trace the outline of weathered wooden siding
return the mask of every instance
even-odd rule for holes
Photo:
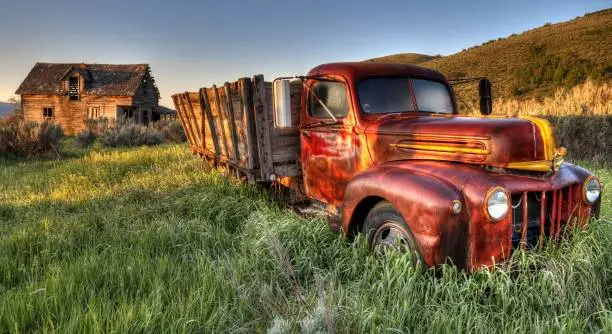
[[[53,108],[53,121],[61,125],[67,135],[75,134],[84,129],[88,113],[91,108],[99,108],[100,117],[105,117],[112,120],[116,119],[117,113],[117,106],[131,106],[133,101],[132,97],[92,96],[81,96],[81,99],[77,101],[69,101],[68,96],[46,95],[22,95],[24,119],[28,121],[40,122],[44,120],[43,113],[43,108],[49,107]]]
[[[299,160],[300,148],[300,140],[298,131],[300,116],[300,108],[302,88],[301,82],[291,83],[291,112],[292,127],[280,129],[275,127],[275,119],[273,111],[273,94],[271,82],[265,82],[266,92],[266,100],[269,105],[267,109],[271,132],[273,161],[278,165],[285,164]]]
[[[137,106],[148,107],[158,106],[159,101],[158,100],[158,94],[153,83],[151,76],[147,73],[137,92],[134,97],[133,103]],[[146,84],[143,83],[146,82]]]

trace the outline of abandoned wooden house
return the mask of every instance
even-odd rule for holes
[[[114,65],[90,64],[37,63],[16,91],[21,97],[22,107],[24,118],[29,121],[38,121],[48,120],[61,124],[66,134],[74,134],[84,129],[86,119],[106,118],[110,120],[127,119],[143,124],[162,119],[172,118],[173,110],[159,106],[159,93],[148,64]]]

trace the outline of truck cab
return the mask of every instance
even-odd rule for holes
[[[569,228],[585,226],[591,216],[598,216],[601,187],[596,177],[585,169],[563,161],[565,149],[558,146],[550,124],[545,120],[531,117],[515,118],[494,116],[470,117],[459,115],[452,88],[446,78],[437,71],[406,64],[364,63],[328,63],[314,68],[304,77],[299,130],[301,149],[300,156],[305,194],[313,200],[322,203],[337,212],[340,229],[349,236],[360,232],[365,233],[372,248],[405,247],[415,254],[415,259],[430,267],[450,262],[466,269],[490,265],[508,258],[517,249],[532,249],[551,239],[559,238]]]

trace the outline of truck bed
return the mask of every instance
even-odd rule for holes
[[[227,166],[248,177],[249,182],[257,182],[268,181],[274,178],[301,176],[301,166],[299,160],[300,148],[299,131],[300,99],[302,91],[301,83],[297,82],[291,84],[292,118],[292,127],[280,129],[274,126],[272,83],[264,81],[263,75],[257,75],[252,78],[241,78],[234,82],[227,82],[221,87],[204,87],[196,92],[188,92],[172,95],[173,101],[193,152],[205,157],[217,165]]]

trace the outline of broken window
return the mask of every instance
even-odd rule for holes
[[[79,100],[79,78],[77,77],[70,77],[69,82],[69,99],[72,100]]]
[[[348,106],[345,86],[341,82],[327,81],[316,81],[313,85],[309,93],[309,111],[311,116],[317,118],[326,119],[330,118],[329,111],[337,118],[342,118],[346,116],[348,112]]]
[[[44,109],[43,107],[43,119],[48,120],[54,119],[53,118],[53,108],[49,107],[45,107]]]
[[[143,80],[142,87],[144,96],[147,96],[148,94],[148,80],[146,76]]]
[[[132,119],[134,116],[134,109],[132,108],[124,108],[123,111],[123,115],[125,119]]]
[[[100,107],[92,107],[89,109],[88,118],[91,119],[99,119],[100,115]]]

